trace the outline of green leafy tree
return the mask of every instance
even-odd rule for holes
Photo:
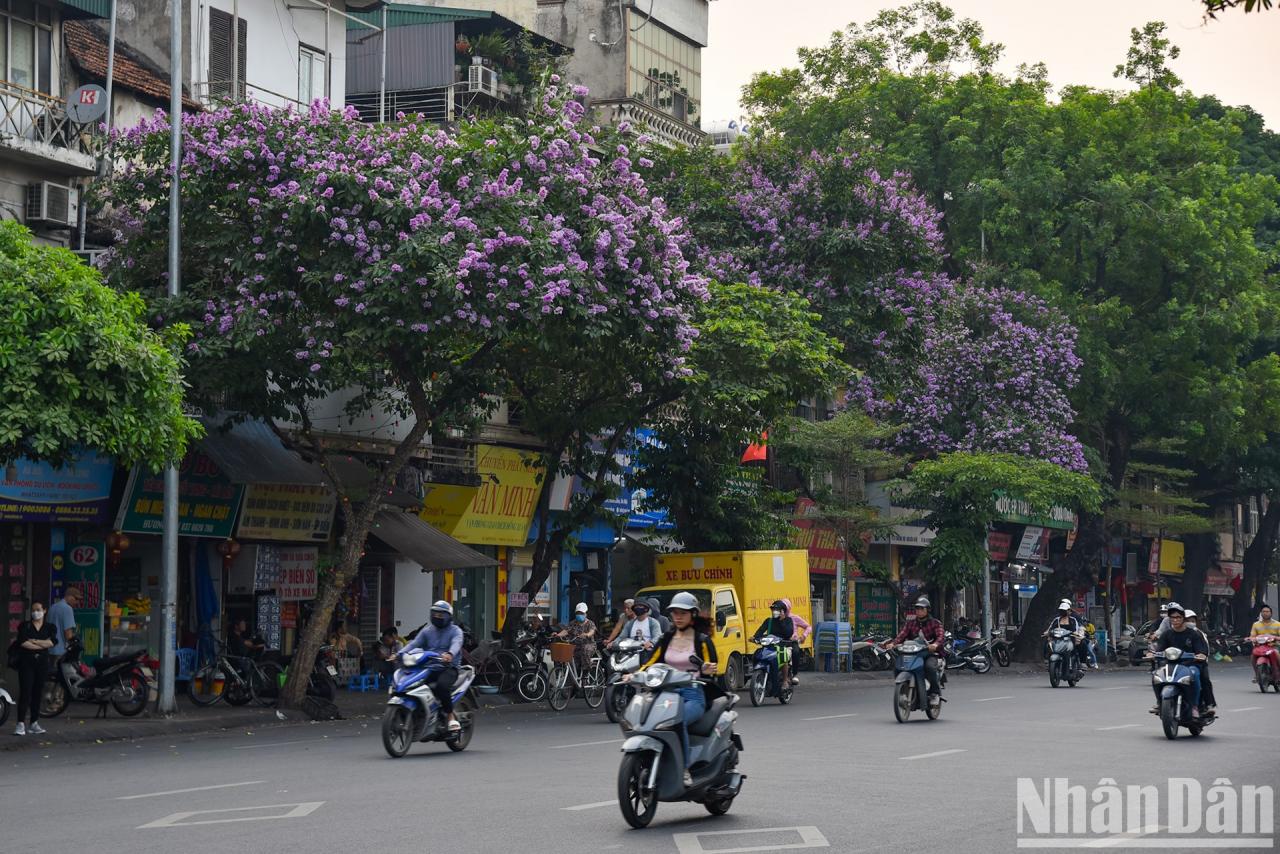
[[[1177,88],[1182,82],[1169,66],[1169,62],[1180,56],[1180,49],[1163,35],[1166,26],[1163,22],[1154,21],[1146,23],[1142,29],[1131,28],[1131,43],[1124,63],[1116,66],[1113,76],[1126,79],[1144,88],[1161,88],[1171,90]]]
[[[14,222],[0,222],[0,465],[22,456],[62,466],[88,449],[116,458],[123,466],[143,462],[157,468],[181,459],[188,442],[200,434],[199,424],[183,414],[182,363],[178,354],[189,333],[181,326],[155,332],[147,327],[143,300],[136,294],[119,294],[102,283],[98,271],[85,265],[67,249],[36,245],[27,229]]]
[[[1048,516],[1056,505],[1087,513],[1098,512],[1102,498],[1097,483],[1087,475],[1073,472],[1048,462],[1011,455],[956,452],[916,463],[906,477],[892,485],[891,492],[899,503],[925,511],[922,524],[936,531],[936,536],[925,549],[922,558],[927,580],[941,591],[945,602],[947,592],[982,582],[987,561],[986,534],[999,515],[997,503],[1000,492],[1025,500],[1034,515]]]

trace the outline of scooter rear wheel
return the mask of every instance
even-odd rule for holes
[[[68,693],[62,682],[54,680],[46,682],[42,690],[40,715],[44,718],[53,718],[65,711],[69,703]]]
[[[990,671],[992,667],[991,659],[988,655],[980,653],[972,656],[971,660],[974,671],[979,674],[984,674]]]
[[[926,700],[925,708],[926,714],[929,720],[935,720],[940,717],[942,706],[941,697],[939,697],[939,702],[935,705]]]
[[[655,757],[653,753],[630,753],[625,755],[620,766],[618,777],[618,797],[620,809],[624,818],[631,827],[639,829],[648,826],[656,813],[657,803],[657,791],[645,789]]]
[[[471,740],[474,730],[476,707],[470,697],[464,697],[455,704],[454,712],[462,728],[457,736],[446,740],[448,748],[455,752],[460,752],[466,749]]]
[[[704,805],[707,811],[712,815],[721,816],[726,814],[730,809],[734,799],[731,797],[704,801]]]
[[[120,680],[120,686],[112,691],[111,704],[116,711],[123,716],[130,717],[140,714],[146,707],[149,697],[149,686],[140,673],[132,672],[122,676]]]

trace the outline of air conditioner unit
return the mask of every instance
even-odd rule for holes
[[[480,65],[474,64],[468,67],[468,89],[472,92],[479,92],[496,98],[498,94],[498,76],[494,69]]]
[[[37,222],[62,226],[72,226],[77,222],[78,202],[78,191],[71,187],[50,182],[39,182],[28,186],[26,217],[28,222]]]

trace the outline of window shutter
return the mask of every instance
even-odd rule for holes
[[[232,27],[232,15],[217,9],[209,9],[209,65],[207,77],[210,97],[232,97],[232,61],[233,55],[231,39]],[[238,22],[238,74],[234,75],[239,82],[237,98],[244,98],[247,61],[247,22],[242,16]]]

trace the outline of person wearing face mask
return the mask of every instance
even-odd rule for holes
[[[1216,711],[1216,701],[1210,676],[1209,667],[1209,660],[1207,656],[1200,669],[1201,683],[1201,693],[1206,711]],[[1204,641],[1205,649],[1209,648],[1207,635],[1199,628],[1197,613],[1191,609],[1185,609],[1185,623],[1194,631],[1198,632]]]
[[[430,612],[430,621],[401,652],[421,649],[439,654],[442,666],[428,676],[427,681],[440,705],[441,711],[449,717],[447,725],[450,732],[461,731],[461,726],[454,713],[452,693],[458,677],[458,667],[464,639],[462,629],[453,622],[453,609],[449,603],[442,600],[433,605]]]
[[[56,628],[46,620],[43,602],[32,602],[29,620],[21,624],[16,637],[17,651],[17,669],[19,676],[19,695],[17,705],[17,723],[13,735],[24,736],[28,733],[38,735],[47,732],[38,723],[42,689],[46,679],[46,663],[49,651],[56,645]],[[24,722],[24,718],[29,720],[29,726]]]
[[[791,675],[790,657],[792,644],[789,643],[795,634],[795,626],[792,618],[788,615],[786,607],[782,600],[772,601],[770,614],[754,634],[752,640],[757,641],[765,635],[772,635],[787,643],[783,644],[788,649],[788,663],[782,667],[781,679],[790,681]]]
[[[597,635],[596,625],[588,617],[588,605],[584,602],[579,602],[575,608],[574,619],[555,636],[569,641],[575,645],[575,655],[580,673],[586,673],[589,662],[596,654],[595,639]]]

